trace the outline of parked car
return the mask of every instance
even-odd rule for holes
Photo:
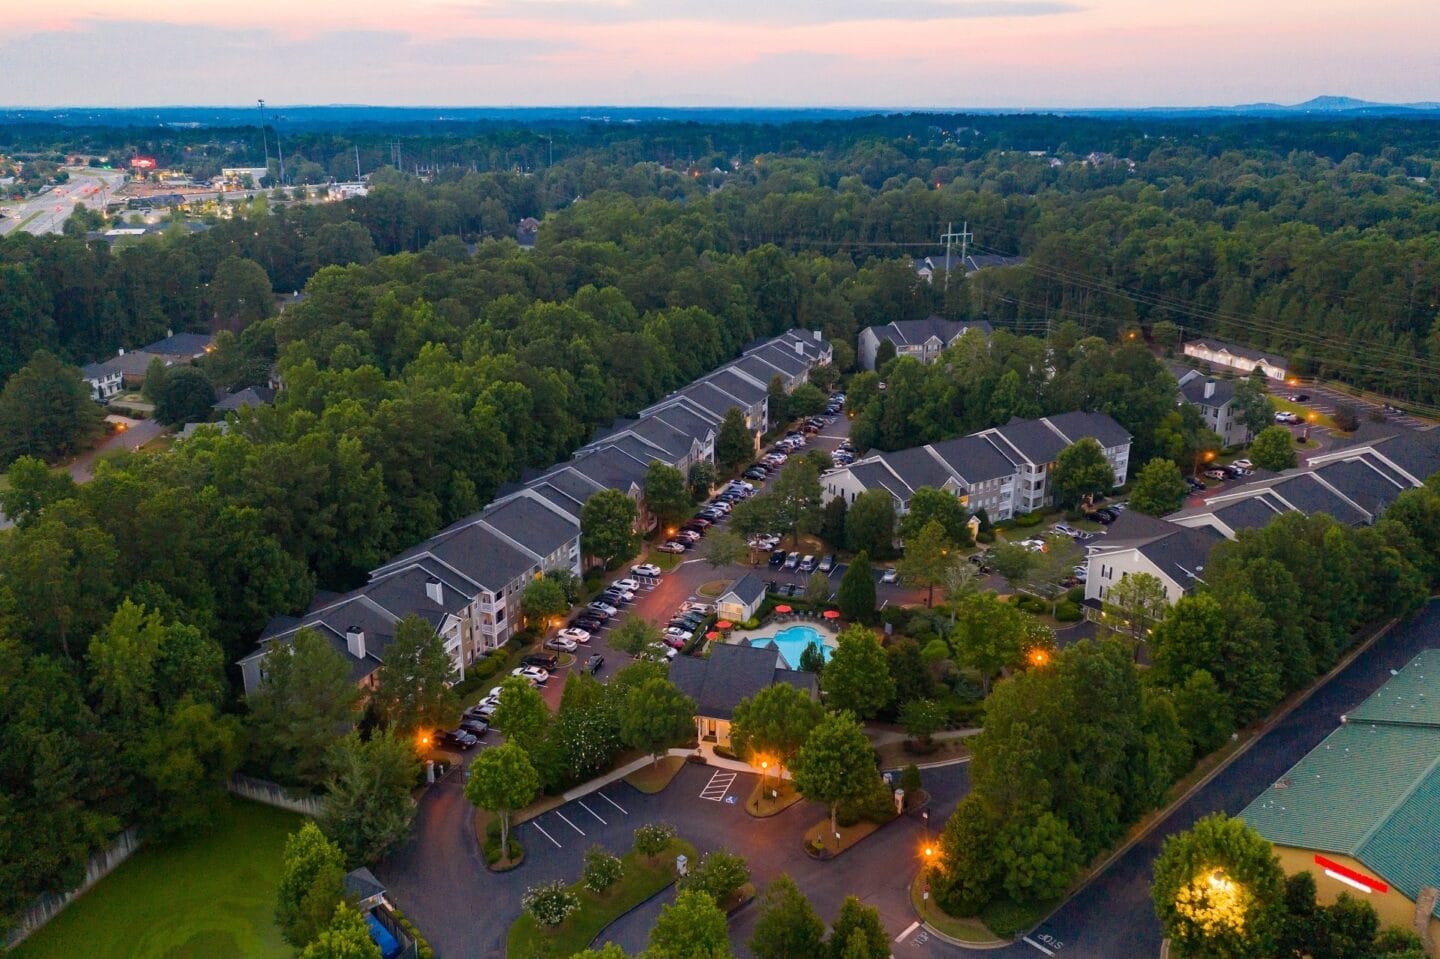
[[[1020,541],[1018,545],[1033,552],[1044,552],[1048,551],[1048,545],[1043,539],[1033,538],[1030,538]]]
[[[681,604],[681,610],[708,615],[715,613],[715,606],[712,604],[690,601]]]
[[[670,540],[661,544],[656,547],[657,551],[664,553],[677,554],[683,554],[689,548],[689,544],[678,540]]]
[[[788,570],[795,570],[798,566],[801,555],[796,552],[790,552],[787,556],[784,562],[784,568]]]
[[[1201,492],[1205,490],[1206,488],[1204,483],[1192,477],[1186,476],[1185,481],[1192,491]]]
[[[521,661],[522,665],[537,667],[549,671],[555,670],[558,664],[558,657],[551,654],[543,653],[532,653],[523,657]]]
[[[1296,393],[1288,397],[1288,401],[1296,403],[1303,403],[1308,402],[1311,398],[1309,394],[1303,393]]]
[[[664,573],[657,565],[645,563],[647,564],[638,564],[631,567],[630,572],[636,576],[654,578],[660,578]]]
[[[1118,518],[1118,514],[1108,508],[1103,508],[1092,513],[1092,518],[1103,525],[1108,525],[1114,522]],[[1202,483],[1200,489],[1204,489]]]
[[[635,595],[633,592],[617,589],[612,587],[603,591],[598,598],[608,604],[613,606],[617,606],[633,602]]]
[[[1204,474],[1206,477],[1222,481],[1230,478],[1226,471],[1220,468],[1213,468],[1205,471]]]
[[[541,667],[531,666],[521,666],[513,669],[511,675],[517,677],[527,679],[537,686],[546,683],[550,676],[549,672]]]
[[[768,564],[769,568],[776,569],[781,568],[785,563],[787,554],[785,550],[781,549],[777,549],[772,552],[769,557]]]
[[[567,627],[558,632],[559,637],[572,641],[578,644],[588,644],[591,638],[590,633],[583,629],[572,627]]]
[[[577,629],[593,634],[604,628],[604,621],[586,611],[582,612],[570,621],[570,628]]]
[[[557,635],[557,636],[545,642],[544,646],[548,649],[552,649],[569,653],[573,653],[578,648],[578,644],[573,640],[562,637]]]
[[[1274,418],[1276,423],[1287,424],[1298,424],[1302,422],[1301,417],[1294,413],[1286,411],[1280,411],[1275,413]]]
[[[584,611],[586,614],[603,622],[609,620],[614,614],[608,611],[614,608],[602,602],[597,601],[587,606]]]
[[[803,573],[808,573],[813,572],[816,568],[817,562],[815,557],[810,554],[806,554],[798,565],[798,570]]]
[[[826,554],[820,561],[817,570],[828,575],[835,566],[835,558],[833,554]]]
[[[1051,529],[1058,534],[1073,537],[1078,536],[1079,530],[1065,523],[1057,523]]]
[[[622,578],[612,583],[610,588],[616,588],[628,591],[636,591],[640,589],[641,585],[636,579],[630,578]]]
[[[683,529],[695,529],[703,533],[711,526],[714,525],[712,521],[697,516],[688,521],[680,527]]]
[[[485,720],[477,718],[473,719],[466,718],[462,720],[459,725],[461,729],[467,732],[478,739],[483,739],[489,730],[489,725]]]
[[[894,584],[898,582],[898,569],[891,567],[885,570],[881,577],[881,582],[885,584]]]
[[[671,626],[664,628],[663,635],[668,644],[674,645],[676,641],[681,646],[693,638],[693,632],[684,629],[680,627]]]
[[[583,666],[584,670],[592,675],[598,673],[604,662],[604,657],[599,654],[593,654],[588,657]]]
[[[1233,461],[1232,466],[1248,470],[1253,470],[1254,468],[1253,462],[1248,458],[1241,458]]]
[[[478,738],[462,729],[437,731],[434,735],[433,739],[436,745],[449,746],[465,750],[472,748],[478,743]]]

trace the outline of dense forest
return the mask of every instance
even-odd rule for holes
[[[131,823],[155,834],[203,826],[208,804],[248,748],[224,666],[248,651],[269,616],[304,609],[314,590],[350,588],[379,560],[487,503],[502,484],[568,455],[598,428],[696,377],[756,338],[797,326],[825,331],[846,368],[860,327],[939,312],[1008,327],[996,355],[941,382],[907,365],[884,400],[865,378],[853,390],[867,444],[895,447],[1019,413],[1078,405],[1111,410],[1133,430],[1146,455],[1190,449],[1194,424],[1168,423],[1169,379],[1141,344],[1099,348],[1126,327],[1168,324],[1286,351],[1315,370],[1425,404],[1440,404],[1440,249],[1434,128],[1414,123],[1227,123],[1214,130],[1160,121],[907,117],[756,127],[556,128],[552,145],[530,131],[496,130],[464,140],[417,136],[413,152],[439,169],[423,178],[388,167],[375,171],[368,197],[313,205],[273,197],[226,210],[199,233],[183,227],[118,246],[70,234],[0,238],[0,373],[94,360],[181,329],[222,330],[200,373],[219,390],[279,375],[285,386],[275,406],[240,413],[226,434],[208,430],[164,453],[119,456],[79,487],[27,457],[13,463],[0,506],[17,525],[0,539],[0,916],[75,882],[87,855]],[[56,130],[20,130],[27,149],[142,149],[170,157],[208,148],[215,131]],[[909,258],[934,252],[948,223],[969,222],[977,250],[1025,254],[1027,264],[933,286],[917,279]],[[299,135],[290,155],[340,176],[357,140],[334,132]],[[545,217],[534,250],[510,239],[524,216]],[[277,313],[255,284],[303,294]],[[1045,387],[1047,345],[1064,345],[1057,382]]]

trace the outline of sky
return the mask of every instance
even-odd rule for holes
[[[271,104],[787,106],[986,108],[1190,106],[1302,101],[1324,93],[1391,102],[1440,100],[1440,25],[1434,0],[431,0],[151,0],[129,4],[75,0],[62,5],[26,0],[0,0],[0,106],[122,106]]]

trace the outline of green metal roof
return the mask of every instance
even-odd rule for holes
[[[1430,649],[1422,652],[1373,694],[1346,716],[1346,721],[1429,726],[1440,727],[1440,649]]]
[[[1351,855],[1414,900],[1422,887],[1440,883],[1440,650],[1427,650],[1346,717],[1346,721],[1239,814],[1272,844]]]

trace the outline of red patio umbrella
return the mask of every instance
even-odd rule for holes
[[[712,641],[719,639],[722,635],[716,631],[710,631],[705,634],[705,639]]]
[[[727,620],[720,620],[715,625],[717,629],[723,630],[732,628],[733,624]]]
[[[825,610],[823,614],[825,619],[832,620],[839,619],[841,614],[836,610]]]
[[[792,612],[792,607],[785,604],[779,604],[774,609],[775,613],[787,614]]]

